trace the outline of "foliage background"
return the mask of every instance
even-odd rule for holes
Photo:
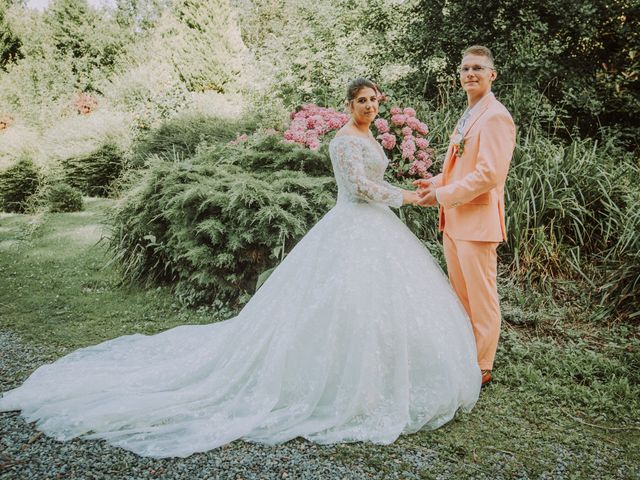
[[[286,158],[312,158],[311,153],[285,149],[277,139],[288,124],[289,114],[305,102],[342,109],[345,85],[353,77],[366,76],[378,82],[393,102],[414,106],[431,127],[431,143],[441,158],[450,131],[465,103],[457,84],[456,66],[463,48],[476,42],[493,48],[499,72],[495,92],[511,111],[518,126],[518,142],[507,187],[509,241],[500,250],[506,274],[526,287],[549,293],[561,281],[589,291],[589,318],[640,318],[639,147],[638,142],[640,19],[637,0],[575,2],[502,0],[487,4],[478,0],[214,0],[118,0],[113,7],[94,8],[84,0],[53,0],[43,12],[31,10],[18,0],[0,0],[0,118],[7,127],[0,131],[0,168],[4,185],[22,186],[28,164],[30,187],[12,205],[18,210],[46,208],[46,193],[64,183],[86,194],[120,198],[112,218],[111,250],[126,282],[171,282],[185,304],[248,298],[261,271],[271,269],[328,207],[334,187],[323,179],[331,175],[327,163],[318,171],[321,160],[290,162]],[[202,221],[221,222],[228,236],[255,223],[261,243],[249,247],[202,240]],[[432,212],[408,208],[398,213],[437,257],[441,258]],[[277,204],[291,192],[275,179],[309,183],[283,206],[282,225],[275,218],[262,224],[247,191]],[[240,259],[251,248],[262,251],[255,263],[249,266]],[[226,145],[240,134],[251,134],[251,140],[239,146]],[[212,264],[209,257],[228,260],[224,271]],[[244,180],[231,188],[226,180],[236,175]],[[233,204],[234,187],[246,203]],[[233,205],[237,215],[223,218]]]
[[[285,468],[304,476],[318,458],[370,477],[535,478],[638,478],[640,354],[640,163],[638,142],[640,19],[638,0],[539,1],[495,0],[116,0],[113,7],[92,8],[85,0],[53,0],[44,12],[27,9],[23,0],[0,0],[0,205],[0,277],[0,328],[33,342],[50,359],[77,348],[129,333],[155,333],[184,323],[207,323],[232,317],[269,272],[333,203],[335,190],[325,144],[316,153],[281,141],[292,111],[306,102],[342,109],[346,81],[361,74],[377,81],[395,104],[414,107],[429,126],[438,171],[449,134],[466,104],[457,84],[456,66],[463,48],[477,42],[492,47],[500,74],[493,90],[512,113],[518,128],[517,145],[506,186],[509,241],[500,247],[499,291],[504,322],[494,383],[483,391],[475,411],[436,431],[403,436],[391,446],[352,444],[320,447],[303,441],[246,452],[241,442],[195,457],[199,472],[215,470],[231,451],[238,452],[238,463],[224,461],[224,472],[245,476],[270,469],[280,479]],[[34,463],[53,473],[86,472],[86,460],[74,466],[66,444],[55,443],[58,460],[44,464],[37,446],[44,441],[30,426],[4,428],[9,433],[3,468],[19,477],[33,476]],[[157,462],[113,453],[94,465],[95,472],[130,474],[132,468],[172,478],[184,476],[185,458]],[[397,213],[444,266],[435,209],[402,208]],[[5,385],[17,386],[29,372],[6,351],[14,376]]]

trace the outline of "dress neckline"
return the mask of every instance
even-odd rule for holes
[[[333,141],[344,137],[349,138],[355,138],[360,139],[365,142],[376,146],[380,148],[382,148],[380,144],[374,139],[376,138],[372,136],[370,137],[366,137],[357,135],[347,134],[343,134],[345,135],[336,136],[330,141],[333,142]]]

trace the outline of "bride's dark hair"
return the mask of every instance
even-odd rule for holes
[[[376,84],[369,80],[365,78],[360,77],[355,79],[350,82],[347,88],[347,94],[346,101],[349,102],[355,99],[359,91],[364,88],[371,88],[377,92],[378,94],[382,93],[380,89]]]

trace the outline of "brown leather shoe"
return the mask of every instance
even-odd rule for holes
[[[491,382],[492,379],[491,370],[486,369],[488,370],[481,370],[482,376],[482,381],[481,386],[484,386],[490,382]]]

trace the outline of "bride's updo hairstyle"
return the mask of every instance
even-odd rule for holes
[[[380,89],[376,84],[365,78],[357,78],[350,82],[347,88],[347,93],[346,102],[349,103],[355,99],[360,90],[364,88],[370,88],[377,92],[378,94],[382,93]]]

